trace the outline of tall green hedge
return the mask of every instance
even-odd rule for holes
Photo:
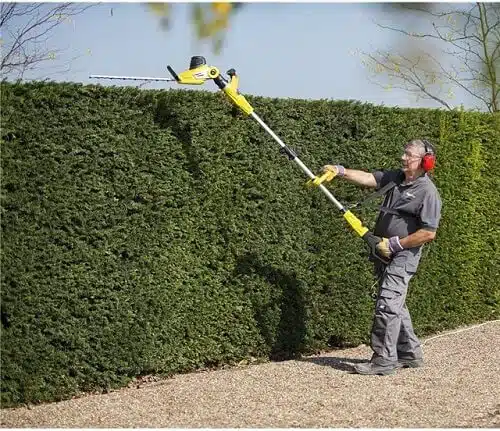
[[[1,344],[2,406],[63,399],[82,391],[104,390],[124,385],[135,376],[152,373],[168,374],[233,363],[250,358],[284,358],[325,348],[359,344],[368,340],[373,303],[370,296],[373,278],[366,250],[320,191],[307,189],[303,172],[279,152],[279,147],[254,120],[239,113],[218,93],[177,90],[157,91],[48,83],[12,84],[1,84],[1,227]],[[434,178],[444,201],[442,224],[435,242],[426,248],[425,257],[411,287],[408,302],[418,335],[499,316],[499,230],[500,186],[498,178],[500,131],[498,118],[486,114],[417,109],[386,108],[350,101],[311,101],[247,97],[261,116],[310,169],[317,172],[324,164],[334,162],[365,170],[398,166],[402,144],[415,136],[425,136],[437,143],[438,163]],[[364,197],[368,192],[336,180],[328,185],[340,202],[349,203]],[[366,223],[374,223],[376,207],[356,212]]]

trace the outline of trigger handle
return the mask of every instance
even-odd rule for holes
[[[307,183],[308,187],[313,185],[318,186],[322,184],[322,183],[326,181],[327,182],[331,181],[336,175],[334,172],[328,171],[319,177],[317,175],[314,179],[310,179]]]

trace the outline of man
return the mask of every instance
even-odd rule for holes
[[[390,260],[386,266],[379,261],[375,261],[375,272],[379,278],[379,286],[371,335],[372,358],[368,363],[358,364],[353,368],[355,372],[361,374],[392,374],[397,367],[418,367],[423,365],[423,355],[420,343],[414,332],[410,316],[405,302],[409,281],[417,270],[423,245],[435,238],[441,215],[441,199],[435,186],[427,174],[434,166],[435,159],[434,150],[429,142],[421,139],[413,139],[405,145],[402,157],[402,169],[385,171],[376,171],[372,173],[351,169],[347,169],[340,165],[325,165],[322,171],[330,171],[355,184],[378,189],[393,181],[396,185],[386,194],[373,233],[383,239],[377,246],[379,253]]]

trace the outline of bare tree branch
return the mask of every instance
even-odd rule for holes
[[[377,58],[371,55],[367,55],[377,66],[382,67],[389,76],[393,78],[397,78],[399,74],[405,74],[406,79],[401,81],[406,87],[402,87],[391,83],[391,88],[401,88],[409,92],[420,92],[424,94],[426,98],[433,100],[450,110],[453,108],[443,99],[436,94],[431,92],[424,83],[419,75],[418,65],[420,59],[413,61],[410,59],[403,56],[400,56],[403,61],[400,64],[392,66],[390,61],[388,61],[390,54],[380,54],[385,56],[385,60],[381,61]]]
[[[47,43],[50,34],[61,24],[72,17],[82,13],[95,4],[62,3],[56,4],[44,3],[2,3],[0,10],[0,30],[7,36],[3,42],[0,65],[0,74],[5,75],[14,74],[21,79],[26,71],[36,68],[42,63],[50,60],[50,53],[56,54],[59,50],[51,50]]]
[[[500,108],[499,94],[500,90],[500,8],[498,4],[478,3],[466,8],[458,4],[445,11],[435,11],[429,8],[412,5],[401,5],[401,7],[428,20],[429,31],[414,32],[409,29],[377,24],[381,28],[400,34],[415,42],[406,49],[408,56],[396,51],[378,51],[374,54],[362,53],[365,59],[364,63],[379,79],[388,80],[392,88],[401,88],[411,93],[421,94],[424,98],[428,98],[449,109],[453,109],[452,105],[441,96],[444,86],[448,87],[450,92],[453,87],[459,88],[480,102],[482,107],[491,112],[498,112]],[[427,39],[434,42],[430,49],[440,49],[440,54],[422,51],[417,46]]]

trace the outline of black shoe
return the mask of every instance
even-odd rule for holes
[[[424,362],[423,358],[405,359],[401,358],[400,360],[399,358],[396,367],[399,368],[417,368],[422,367],[424,366]]]
[[[393,374],[396,368],[396,364],[382,366],[371,362],[363,363],[354,365],[353,368],[355,373],[363,375],[388,375]]]

